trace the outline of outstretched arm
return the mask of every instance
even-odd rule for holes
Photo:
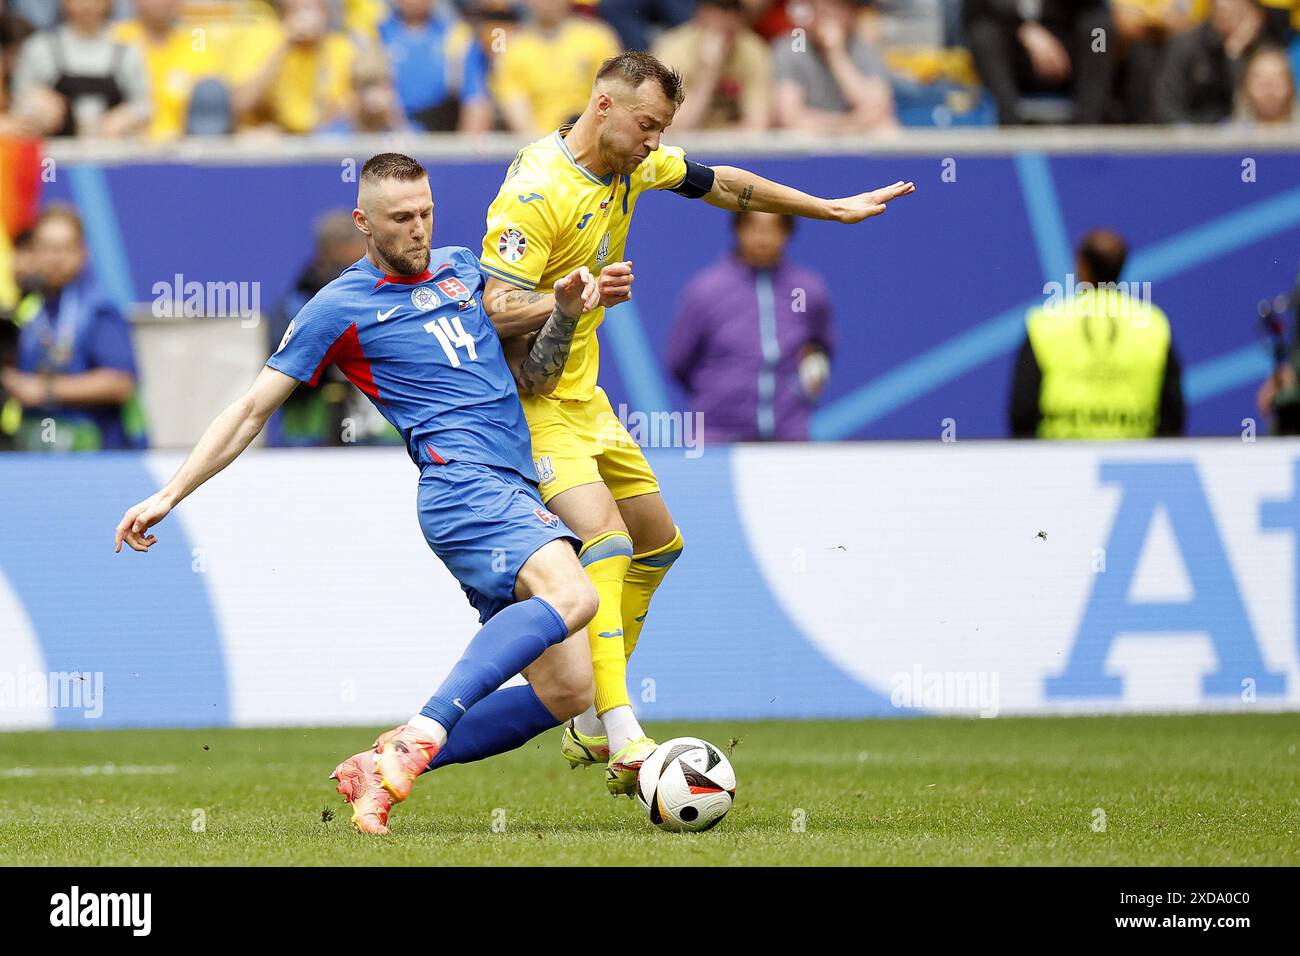
[[[712,205],[731,211],[744,210],[787,214],[813,219],[831,220],[843,223],[856,223],[884,212],[888,202],[916,191],[913,183],[900,181],[890,186],[840,199],[823,199],[766,179],[746,170],[729,166],[713,167],[714,178],[712,188],[703,198]]]
[[[116,529],[115,552],[120,552],[124,541],[135,551],[147,551],[157,540],[156,536],[144,534],[148,529],[161,521],[182,500],[238,457],[261,431],[272,412],[284,402],[299,384],[296,380],[267,366],[246,393],[226,408],[209,426],[177,473],[161,490],[128,510]]]

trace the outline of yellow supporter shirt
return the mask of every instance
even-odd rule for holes
[[[1142,14],[1147,20],[1156,20],[1175,10],[1191,18],[1195,23],[1205,19],[1211,0],[1113,0],[1113,5],[1117,8],[1130,9]]]
[[[487,226],[480,259],[483,272],[526,290],[551,291],[555,281],[584,264],[597,273],[607,262],[622,261],[635,202],[646,189],[676,189],[687,175],[683,149],[661,145],[629,176],[598,176],[576,162],[563,137],[570,127],[563,127],[520,150],[508,170],[502,185],[487,214]],[[598,344],[595,331],[603,320],[604,309],[598,308],[580,317],[566,368],[552,398],[585,401],[593,396],[598,374]]]
[[[141,53],[149,73],[154,110],[149,133],[155,139],[179,138],[184,132],[191,93],[195,84],[204,77],[222,75],[224,67],[221,51],[204,28],[182,24],[175,27],[162,42],[151,41],[139,21],[119,22],[113,29],[113,37],[119,42],[137,47]]]
[[[346,31],[371,39],[378,39],[378,26],[388,15],[388,9],[385,0],[343,0],[343,24]]]
[[[1191,20],[1196,23],[1202,22],[1209,16],[1212,0],[1113,0],[1113,5],[1118,8],[1126,8],[1138,10],[1153,20],[1172,8],[1189,15]],[[1289,11],[1291,24],[1294,29],[1300,29],[1300,0],[1260,0],[1263,7]]]
[[[262,106],[253,116],[245,119],[242,126],[269,120],[291,133],[309,133],[344,110],[350,91],[350,75],[357,48],[345,33],[333,32],[313,47],[293,46],[289,48]],[[258,72],[283,41],[285,34],[277,21],[260,20],[249,24],[238,32],[233,44],[235,55],[231,62],[230,81],[235,84],[246,82]]]
[[[552,33],[546,35],[535,29],[522,29],[512,34],[496,61],[490,83],[494,97],[499,103],[523,97],[529,103],[535,129],[554,129],[578,116],[587,104],[596,72],[603,61],[621,52],[621,47],[613,31],[602,24],[571,17]]]

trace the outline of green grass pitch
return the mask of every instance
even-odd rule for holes
[[[674,835],[654,830],[634,802],[605,795],[599,770],[570,771],[559,756],[556,731],[514,753],[475,765],[446,768],[422,779],[410,800],[395,810],[388,839],[351,833],[347,810],[325,777],[337,761],[362,748],[379,728],[0,733],[0,861],[21,865],[308,865],[417,864],[496,865],[967,864],[1300,865],[1300,714],[1252,715],[1082,718],[916,719],[841,722],[724,722],[652,725],[659,738],[691,733],[724,746],[734,737],[739,800],[729,817],[708,834]]]

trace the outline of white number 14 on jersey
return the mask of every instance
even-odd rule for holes
[[[449,320],[446,316],[442,316],[423,325],[425,330],[435,336],[445,352],[452,367],[460,367],[461,363],[457,350],[458,347],[465,347],[469,360],[473,362],[477,358],[474,340],[464,329],[460,315]]]

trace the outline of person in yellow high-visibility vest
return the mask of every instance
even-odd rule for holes
[[[1122,236],[1110,230],[1093,230],[1084,237],[1076,253],[1076,274],[1066,277],[1066,284],[1048,283],[1046,304],[1030,310],[1026,318],[1027,333],[1016,362],[1010,407],[1011,433],[1016,437],[1095,439],[1140,438],[1183,434],[1185,413],[1180,372],[1168,317],[1149,300],[1150,284],[1119,281],[1128,251]]]

